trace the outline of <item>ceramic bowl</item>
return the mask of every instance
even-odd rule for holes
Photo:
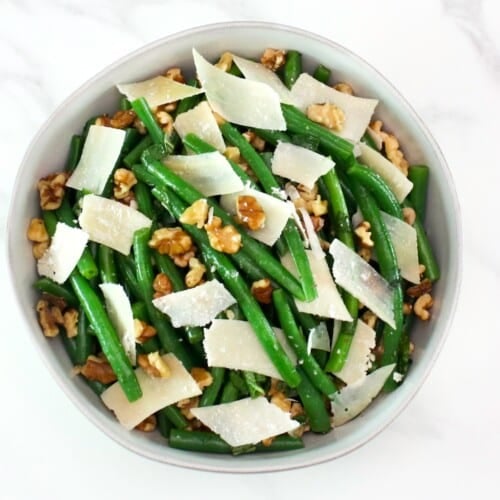
[[[23,316],[25,329],[60,387],[81,411],[106,434],[127,449],[157,461],[196,469],[237,472],[271,471],[301,467],[333,459],[353,450],[370,440],[393,420],[415,395],[429,373],[443,344],[452,319],[457,298],[461,273],[461,237],[459,208],[451,175],[439,147],[416,113],[394,87],[369,64],[345,48],[329,40],[297,28],[258,22],[244,22],[208,25],[169,36],[145,46],[106,68],[68,97],[48,119],[33,140],[19,168],[8,218],[8,256],[13,288]],[[357,95],[379,98],[380,102],[376,114],[390,130],[396,131],[410,163],[426,163],[431,169],[426,226],[442,270],[442,277],[433,290],[435,303],[431,322],[416,324],[413,337],[415,344],[414,361],[405,383],[393,393],[380,397],[359,417],[325,436],[307,436],[305,448],[294,452],[243,455],[237,457],[185,452],[169,448],[158,433],[147,434],[125,430],[79,377],[70,377],[71,364],[59,341],[48,341],[41,333],[34,310],[36,295],[31,285],[36,277],[30,245],[25,236],[28,222],[38,211],[36,181],[64,165],[71,135],[78,132],[89,117],[116,110],[118,95],[115,85],[120,82],[137,81],[152,76],[169,66],[180,66],[193,71],[191,51],[194,46],[208,59],[214,59],[227,49],[245,57],[258,57],[267,46],[298,50],[304,55],[304,69],[311,72],[319,62],[332,68],[335,80],[351,82]]]

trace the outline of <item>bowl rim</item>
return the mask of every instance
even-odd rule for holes
[[[326,462],[350,453],[365,444],[389,426],[401,413],[418,393],[427,378],[439,355],[447,338],[453,322],[462,284],[463,266],[463,235],[461,211],[455,184],[450,169],[438,144],[426,125],[406,99],[391,82],[366,60],[341,44],[323,36],[298,27],[279,23],[263,21],[229,21],[199,25],[176,32],[148,43],[128,53],[106,66],[68,95],[48,116],[31,140],[18,168],[11,193],[17,192],[27,160],[35,148],[39,140],[60,112],[106,74],[130,59],[173,41],[201,33],[228,28],[267,29],[290,33],[311,39],[340,52],[377,74],[398,98],[401,106],[410,119],[417,124],[439,160],[440,166],[447,181],[450,198],[449,200],[456,215],[454,222],[454,231],[457,237],[455,267],[452,271],[456,274],[456,288],[450,292],[453,296],[449,303],[449,313],[444,323],[440,340],[427,361],[426,369],[413,387],[389,413],[383,421],[356,443],[335,452],[322,451],[321,455],[315,458],[308,457],[303,460],[295,460],[293,464],[287,464],[284,457],[279,463],[275,460],[269,464],[247,463],[242,467],[231,467],[208,464],[189,460],[197,454],[187,455],[185,460],[166,455],[162,457],[125,442],[115,434],[90,406],[86,404],[76,391],[63,381],[60,374],[44,355],[35,338],[30,334],[30,340],[42,356],[42,361],[58,385],[73,404],[103,433],[125,448],[151,460],[165,464],[197,470],[216,472],[243,473],[272,472],[289,470],[306,467]],[[12,286],[16,291],[14,270],[12,264],[16,250],[11,245],[11,238],[14,203],[11,197],[6,224],[5,252],[9,278]],[[22,308],[21,297],[15,292],[15,301],[27,331],[31,331],[28,319]]]

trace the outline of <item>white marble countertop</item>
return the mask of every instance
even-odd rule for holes
[[[498,376],[500,333],[495,325],[500,269],[496,256],[500,239],[495,214],[500,208],[500,168],[492,151],[499,139],[496,125],[500,114],[500,5],[497,0],[422,0],[403,3],[399,0],[299,1],[182,0],[0,0],[0,99],[3,118],[0,122],[3,179],[0,185],[1,240],[5,240],[5,222],[12,183],[20,160],[33,135],[51,111],[75,88],[109,63],[149,41],[195,25],[232,20],[266,20],[296,25],[333,39],[361,55],[390,79],[421,115],[442,148],[453,173],[461,202],[464,230],[464,275],[462,292],[454,325],[440,358],[421,391],[399,418],[375,439],[357,451],[334,461],[301,470],[263,475],[222,475],[192,471],[158,464],[125,451],[95,428],[57,388],[32,346],[14,311],[3,259],[1,270],[4,325],[0,371],[0,498],[7,499],[180,498],[254,499],[261,498],[498,498],[498,468],[500,461],[500,394]]]

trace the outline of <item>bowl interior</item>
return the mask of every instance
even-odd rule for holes
[[[339,456],[363,444],[387,425],[404,407],[414,395],[430,369],[443,343],[453,312],[459,288],[461,242],[458,203],[450,174],[438,147],[415,113],[394,88],[375,70],[364,61],[339,45],[320,37],[294,28],[264,23],[231,23],[212,25],[194,29],[162,39],[135,52],[104,70],[71,95],[52,115],[37,134],[25,156],[17,177],[8,220],[8,255],[13,287],[30,335],[60,386],[83,413],[112,438],[129,449],[155,460],[177,465],[208,470],[244,472],[280,470],[312,464]],[[351,82],[357,95],[375,97],[381,101],[375,113],[398,137],[410,162],[428,164],[431,169],[426,226],[442,270],[442,277],[434,291],[435,305],[432,320],[425,324],[416,324],[413,337],[416,345],[413,364],[405,383],[394,393],[380,398],[361,416],[326,436],[312,436],[307,439],[305,449],[287,453],[225,457],[180,451],[168,448],[160,436],[130,432],[123,429],[82,381],[69,376],[71,365],[58,340],[49,341],[41,334],[34,311],[36,296],[31,286],[36,277],[30,246],[24,235],[29,219],[38,212],[36,182],[40,177],[63,168],[72,134],[79,133],[86,120],[92,116],[114,111],[117,107],[119,95],[115,88],[116,83],[135,81],[152,76],[171,66],[180,66],[193,75],[191,51],[193,46],[212,61],[227,49],[245,57],[258,57],[267,46],[298,50],[304,55],[304,69],[311,72],[319,62],[333,69],[334,80]]]

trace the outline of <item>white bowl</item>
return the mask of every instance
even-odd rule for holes
[[[242,22],[210,25],[181,32],[150,44],[106,68],[67,98],[49,118],[33,140],[19,169],[12,198],[8,220],[8,255],[13,287],[30,336],[59,385],[80,410],[106,434],[125,447],[154,460],[185,467],[216,471],[249,472],[291,469],[329,460],[355,449],[376,435],[398,415],[416,393],[428,374],[442,346],[455,309],[461,274],[461,234],[458,201],[449,170],[437,144],[411,107],[390,83],[366,62],[343,47],[317,35],[286,26],[257,22]],[[431,322],[415,324],[413,339],[415,343],[414,361],[404,384],[393,393],[380,397],[358,418],[324,436],[307,436],[305,449],[285,453],[251,454],[234,457],[179,451],[168,447],[161,435],[127,431],[121,426],[81,379],[70,377],[71,364],[59,341],[48,341],[41,333],[35,313],[36,294],[31,285],[37,277],[30,245],[25,236],[28,222],[38,212],[36,186],[37,179],[64,166],[71,135],[80,131],[88,117],[116,110],[119,95],[115,88],[115,83],[139,80],[157,74],[166,67],[179,65],[192,71],[193,65],[190,50],[194,47],[211,60],[227,50],[249,57],[258,57],[266,47],[295,49],[303,53],[305,69],[311,72],[318,62],[332,68],[335,80],[351,82],[357,94],[380,99],[376,115],[397,135],[410,162],[428,164],[431,169],[426,226],[441,267],[442,277],[433,290],[435,303]]]

